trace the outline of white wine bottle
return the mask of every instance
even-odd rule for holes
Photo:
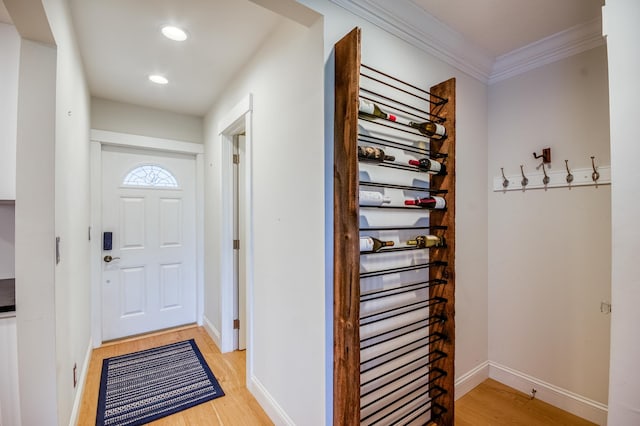
[[[359,206],[380,206],[391,202],[391,198],[384,196],[380,192],[372,191],[359,191]]]
[[[360,237],[360,252],[370,253],[379,251],[385,247],[390,247],[394,245],[394,241],[382,241],[376,238],[372,237]]]
[[[446,208],[446,200],[442,197],[434,196],[432,197],[418,198],[410,200],[405,200],[405,205],[413,205],[428,209],[442,209]]]
[[[433,139],[441,139],[445,138],[446,134],[446,129],[443,125],[436,123],[431,122],[409,122],[408,125],[416,129],[426,136]]]
[[[358,159],[365,161],[377,162],[390,161],[395,161],[395,156],[386,155],[384,150],[380,148],[372,146],[362,146],[358,145]]]
[[[391,114],[385,112],[376,104],[365,99],[359,98],[359,112],[365,115],[386,119],[392,121],[397,121],[397,117]]]
[[[433,235],[421,235],[413,239],[406,242],[407,245],[412,246],[416,246],[416,248],[441,247],[445,246],[445,241],[444,237],[441,237]]]
[[[417,166],[420,170],[428,173],[438,175],[442,175],[446,174],[446,166],[439,162],[427,158],[423,158],[419,160],[410,160],[407,162],[411,165]]]

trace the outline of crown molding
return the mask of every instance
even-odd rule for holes
[[[405,41],[486,84],[493,84],[533,69],[568,57],[605,44],[602,34],[602,20],[598,18],[570,28],[495,58],[485,51],[467,40],[459,33],[437,19],[410,0],[396,0],[392,2],[385,0],[329,0],[341,7]]]
[[[496,58],[491,75],[489,79],[489,84],[493,84],[533,69],[577,54],[605,44],[605,39],[602,34],[602,22],[599,17],[592,20],[560,32],[505,54]]]
[[[332,2],[414,46],[438,58],[456,68],[485,83],[489,80],[494,59],[480,48],[465,40],[463,36],[443,23],[409,0],[396,0],[392,2],[385,0],[329,0]]]

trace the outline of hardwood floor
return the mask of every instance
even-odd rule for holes
[[[85,387],[79,415],[78,426],[95,425],[101,371],[103,359],[193,338],[225,393],[224,396],[150,423],[157,426],[207,426],[212,425],[245,426],[269,425],[273,424],[245,386],[245,350],[222,354],[202,327],[192,326],[106,344],[93,351],[87,375]]]
[[[455,402],[455,426],[570,426],[591,426],[595,424],[536,399],[531,400],[529,396],[522,393],[491,379],[488,379]]]
[[[206,361],[225,392],[225,396],[150,423],[157,426],[244,426],[272,425],[273,424],[245,386],[245,351],[222,354],[202,327],[191,326],[105,344],[94,351],[91,358],[79,415],[78,426],[95,425],[102,362],[104,358],[115,356],[194,338]],[[489,378],[455,403],[456,415],[455,426],[590,426],[594,424],[536,399],[532,400],[526,395]]]

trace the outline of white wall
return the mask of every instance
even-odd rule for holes
[[[54,269],[55,265],[54,189],[56,58],[55,47],[22,39],[21,48],[17,132],[17,140],[15,248],[18,362],[21,416],[24,425],[53,425],[57,424],[56,371],[56,345]]]
[[[78,378],[85,367],[84,362],[90,346],[90,249],[88,231],[90,225],[89,114],[89,94],[66,0],[48,0],[43,3],[57,46],[57,57],[55,141],[55,224],[56,236],[60,237],[61,262],[55,268],[55,296],[57,415],[59,424],[68,424],[76,395],[73,380],[73,368],[76,364]],[[98,238],[98,232],[93,232],[94,238]]]
[[[15,277],[15,208],[13,204],[0,204],[0,279],[13,278]]]
[[[265,408],[278,423],[289,422],[299,425],[324,424],[325,373],[324,344],[325,327],[324,308],[324,189],[322,113],[322,23],[318,22],[309,29],[285,19],[263,44],[205,117],[206,169],[206,264],[205,315],[214,327],[220,328],[220,262],[222,246],[229,247],[228,242],[218,240],[223,224],[220,205],[222,186],[232,184],[220,181],[222,147],[218,131],[220,122],[234,106],[249,94],[253,93],[253,157],[251,182],[252,188],[253,218],[253,342],[248,341],[250,357],[254,359],[253,375],[248,378],[250,388],[263,404],[266,398],[272,398],[272,404]]]
[[[21,425],[18,385],[18,373],[17,368],[18,364],[17,353],[16,317],[4,317],[0,316],[0,377],[3,377],[0,381],[0,424],[10,426],[17,426]]]
[[[91,128],[131,134],[186,141],[198,143],[203,143],[203,118],[199,117],[166,111],[99,98],[91,97]]]
[[[637,170],[640,153],[638,118],[640,114],[640,86],[637,79],[640,74],[640,52],[637,47],[637,42],[640,38],[640,3],[635,0],[607,0],[603,11],[604,23],[604,32],[607,36],[609,65],[609,89],[611,130],[612,194],[612,301],[613,307],[611,329],[611,356],[609,390],[609,409],[608,424],[612,426],[640,424],[640,370],[637,365],[640,358],[640,341],[638,337],[640,287],[639,283],[640,267],[638,256],[640,249],[640,226],[638,222],[640,215],[640,185]]]
[[[15,171],[17,107],[18,95],[18,82],[20,43],[20,37],[14,26],[0,22],[0,200],[15,200]]]
[[[600,313],[600,302],[610,300],[610,222],[610,186],[585,187],[503,192],[491,192],[489,196],[489,357],[491,361],[606,405],[607,395],[610,316]],[[495,84],[489,88],[489,157],[488,186],[503,166],[506,174],[520,174],[519,164],[524,164],[525,173],[542,172],[535,169],[542,162],[533,158],[533,151],[540,153],[544,147],[551,147],[552,160],[549,170],[562,171],[568,158],[571,169],[591,167],[590,156],[595,156],[597,165],[609,165],[608,98],[606,47],[602,46]]]
[[[356,26],[362,27],[362,62],[427,89],[433,85],[453,77],[457,78],[457,141],[456,178],[457,182],[456,257],[457,272],[456,287],[456,356],[455,374],[456,380],[488,360],[487,301],[487,187],[480,177],[487,175],[487,90],[484,84],[371,24],[326,1],[318,0],[303,0],[305,4],[325,16],[325,104],[325,137],[326,141],[325,168],[327,191],[325,197],[328,202],[325,215],[327,233],[327,297],[330,304],[333,291],[332,217],[333,183],[333,113],[334,69],[332,53],[333,45]],[[331,305],[327,305],[327,330],[332,330],[333,314]],[[333,348],[329,338],[326,346],[327,358],[331,360]],[[327,362],[327,374],[331,377],[332,362]],[[328,392],[328,413],[331,409],[330,391]]]

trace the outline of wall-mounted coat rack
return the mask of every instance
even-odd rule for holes
[[[504,173],[503,167],[498,175],[494,176],[493,183],[493,192],[518,191],[526,191],[534,189],[542,189],[568,187],[610,185],[611,183],[611,170],[610,166],[598,166],[592,165],[592,167],[576,169],[570,169],[568,163],[567,159],[564,167],[558,170],[553,170],[546,168],[544,172],[530,173],[520,170],[515,173],[510,174]],[[543,184],[547,175],[547,185]],[[525,186],[522,185],[523,180],[527,182]]]

